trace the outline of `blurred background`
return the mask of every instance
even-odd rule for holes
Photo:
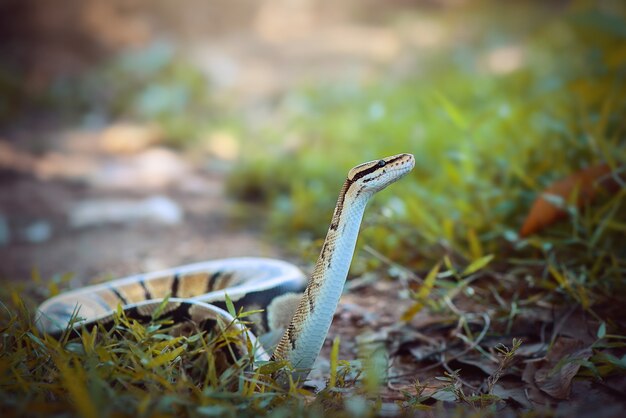
[[[587,1],[351,0],[224,0],[172,2],[163,0],[66,0],[62,1],[6,0],[0,2],[0,279],[18,281],[40,276],[58,283],[71,277],[83,282],[224,256],[255,255],[288,257],[304,267],[313,263],[328,225],[338,192],[348,170],[358,163],[401,152],[414,153],[418,162],[411,176],[377,196],[367,214],[353,273],[360,274],[387,258],[415,268],[426,268],[446,253],[470,260],[515,240],[533,198],[552,181],[594,164],[623,164],[626,52],[626,9],[623,1]]]

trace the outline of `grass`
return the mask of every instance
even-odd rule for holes
[[[229,184],[233,196],[265,203],[270,219],[270,231],[282,239],[323,238],[344,174],[357,163],[400,152],[412,152],[416,158],[416,167],[408,179],[377,196],[367,214],[360,241],[389,257],[412,267],[426,268],[449,253],[468,261],[495,252],[505,244],[515,248],[569,245],[568,235],[584,241],[589,233],[601,237],[608,251],[622,261],[625,254],[611,244],[623,226],[623,194],[619,193],[602,209],[571,208],[575,215],[570,225],[560,224],[528,240],[519,240],[518,232],[534,198],[552,182],[590,166],[607,161],[614,169],[626,161],[623,115],[626,107],[624,78],[623,37],[615,22],[625,18],[624,8],[612,3],[614,9],[602,13],[574,7],[565,15],[547,13],[542,17],[523,8],[514,15],[524,22],[535,20],[523,34],[510,29],[510,15],[492,4],[492,9],[462,10],[463,22],[456,22],[459,16],[448,17],[447,24],[462,23],[472,29],[470,38],[459,44],[444,45],[439,51],[426,53],[419,74],[404,80],[387,79],[366,84],[329,86],[291,93],[277,108],[284,118],[255,136]],[[516,70],[501,75],[486,68],[485,59],[501,48],[516,50],[524,59]],[[476,30],[485,20],[491,24],[487,30]],[[273,154],[260,151],[269,149],[278,150]],[[356,264],[368,268],[362,259]],[[293,138],[286,145],[283,137]]]
[[[508,231],[516,231],[533,198],[552,181],[586,166],[606,160],[615,164],[624,159],[622,114],[624,110],[623,60],[620,67],[609,68],[603,63],[610,60],[623,38],[604,33],[600,22],[587,33],[575,17],[568,19],[546,19],[545,26],[527,35],[528,39],[513,39],[510,43],[526,57],[525,65],[510,74],[498,75],[482,68],[482,61],[490,48],[481,45],[472,49],[473,43],[486,43],[487,39],[471,39],[457,48],[450,46],[427,61],[419,76],[405,80],[386,80],[365,85],[329,86],[294,93],[286,98],[278,110],[286,121],[257,136],[239,170],[230,181],[233,195],[264,200],[270,206],[275,229],[290,235],[295,231],[315,231],[316,236],[322,236],[344,174],[356,163],[403,151],[415,153],[417,164],[410,181],[384,193],[377,201],[386,204],[386,214],[403,227],[386,226],[395,232],[406,229],[404,223],[428,245],[444,240],[450,247],[462,249],[471,229],[480,235],[489,230],[486,243]],[[365,230],[365,240],[389,247],[375,230]],[[285,149],[284,140],[290,133],[299,137]],[[279,150],[279,156],[260,151],[269,148]],[[449,56],[462,56],[450,65]],[[563,57],[560,50],[577,51]],[[556,41],[552,32],[560,32]]]
[[[22,306],[18,316],[10,310],[2,331],[5,338],[2,347],[2,409],[17,416],[62,415],[70,411],[85,417],[109,416],[119,414],[131,416],[153,416],[160,413],[167,416],[204,415],[237,416],[243,411],[250,416],[255,416],[271,405],[280,404],[281,391],[268,391],[270,386],[248,370],[251,358],[245,356],[233,365],[224,366],[224,348],[226,343],[235,341],[240,335],[231,327],[225,326],[225,330],[214,335],[197,334],[187,337],[173,337],[167,333],[164,324],[156,323],[144,326],[128,320],[121,314],[115,327],[110,331],[94,328],[91,332],[84,330],[78,338],[70,338],[69,331],[58,341],[46,335],[41,335],[28,318],[32,316]],[[254,392],[258,384],[259,396],[245,396]]]
[[[290,383],[286,388],[272,379],[271,374],[285,365],[269,362],[257,369],[250,368],[254,357],[250,352],[233,362],[227,358],[236,358],[229,348],[241,343],[241,332],[226,323],[219,332],[174,337],[168,333],[167,322],[159,321],[148,324],[140,324],[126,318],[121,310],[118,314],[115,326],[109,330],[96,327],[76,333],[68,330],[58,340],[39,332],[32,321],[32,316],[19,297],[14,295],[15,309],[4,309],[0,358],[1,386],[0,399],[5,416],[79,416],[93,418],[101,416],[218,416],[222,417],[251,416],[300,416],[304,417],[339,416],[371,416],[385,409],[377,393],[380,383],[380,371],[366,365],[363,369],[347,362],[338,360],[339,340],[335,340],[331,356],[332,368],[327,388],[315,394]],[[438,394],[449,393],[468,404],[481,403],[483,409],[498,399],[490,395],[466,396],[459,384],[459,376],[454,373],[444,378]],[[411,397],[392,410],[408,412],[432,409],[422,403],[431,397]],[[519,344],[510,351],[500,347],[503,354],[502,368]]]
[[[517,234],[534,198],[553,181],[604,161],[617,170],[625,164],[626,52],[624,48],[626,12],[620,2],[605,2],[597,8],[583,2],[572,4],[567,12],[521,5],[513,12],[491,3],[478,3],[453,14],[430,16],[444,25],[465,29],[460,42],[448,42],[435,51],[420,51],[419,71],[408,77],[303,88],[286,95],[274,109],[281,117],[256,132],[235,128],[237,136],[256,138],[245,142],[246,154],[228,181],[232,196],[262,205],[269,220],[268,233],[312,261],[321,245],[343,176],[356,163],[399,152],[412,152],[418,161],[412,175],[375,198],[366,218],[351,275],[402,278],[406,283],[411,304],[401,315],[408,323],[423,311],[448,318],[439,324],[462,349],[448,359],[435,362],[442,369],[435,389],[417,379],[402,401],[392,402],[380,394],[388,377],[372,353],[370,363],[339,360],[339,341],[332,346],[329,385],[318,393],[293,387],[283,388],[249,369],[249,358],[233,366],[215,367],[223,343],[233,337],[229,330],[211,335],[174,338],[163,332],[164,324],[138,325],[119,317],[118,328],[59,342],[39,333],[33,323],[32,308],[47,294],[32,295],[37,282],[27,283],[21,297],[5,293],[0,327],[0,403],[9,416],[325,416],[374,416],[390,409],[410,414],[422,411],[496,417],[503,400],[492,391],[503,375],[511,372],[521,382],[517,350],[534,341],[513,340],[516,330],[541,309],[581,311],[598,332],[585,358],[563,356],[552,369],[556,372],[576,362],[578,378],[599,382],[625,375],[623,309],[626,280],[626,251],[622,241],[626,228],[625,187],[581,207],[566,197],[560,200],[569,217],[524,239]],[[140,117],[160,120],[178,145],[198,118],[169,100],[158,108],[141,106],[143,96],[188,97],[179,103],[203,110],[204,98],[153,91],[130,80],[129,99],[108,105],[122,113],[127,105]],[[496,370],[476,382],[450,365],[454,356],[461,358],[469,352],[494,361]],[[181,72],[165,60],[152,75],[167,85],[190,92],[200,83],[193,70]],[[489,60],[506,51],[520,57],[520,66],[504,73],[490,66]],[[549,355],[558,344],[558,328],[546,337]],[[461,406],[446,412],[436,399],[454,400]],[[53,282],[49,294],[59,291]]]

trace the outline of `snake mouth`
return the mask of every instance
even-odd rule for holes
[[[400,154],[391,158],[391,161],[384,166],[389,168],[386,173],[383,171],[383,176],[387,175],[382,184],[377,190],[381,190],[391,184],[399,180],[411,172],[415,165],[415,157],[411,154],[406,153],[404,154]]]
[[[415,157],[411,154],[407,153],[403,153],[396,156],[394,157],[399,160],[400,166],[401,169],[405,170],[402,176],[407,174],[414,168],[415,164]]]

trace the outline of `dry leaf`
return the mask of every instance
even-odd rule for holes
[[[532,408],[533,404],[531,403],[526,395],[526,391],[522,384],[516,384],[511,382],[507,382],[506,386],[502,384],[495,384],[492,394],[497,396],[504,400],[512,400],[516,402],[523,407],[528,409]]]
[[[419,362],[427,360],[435,360],[435,355],[440,353],[445,350],[445,344],[440,344],[436,345],[422,345],[409,348],[409,351],[414,358]]]
[[[540,362],[536,360],[527,361],[522,376],[522,380],[528,384],[526,391],[526,395],[529,401],[534,405],[548,405],[551,403],[551,399],[546,395],[538,388],[536,383],[534,379],[538,366]]]
[[[619,189],[619,184],[612,176],[611,168],[607,164],[603,164],[584,169],[552,184],[537,197],[532,206],[519,233],[522,238],[540,231],[566,216],[567,212],[553,200],[562,199],[565,203],[577,193],[575,205],[580,207],[592,201],[600,191],[614,192]]]
[[[457,358],[456,361],[463,364],[473,366],[477,368],[489,376],[494,374],[498,368],[498,364],[494,362],[488,358],[482,355],[470,354],[468,353],[467,355]]]
[[[580,360],[587,360],[592,356],[592,351],[590,347],[583,344],[581,341],[564,337],[559,337],[546,357],[544,364],[536,370],[534,377],[534,381],[538,388],[552,397],[559,399],[568,399],[570,392],[572,380],[580,368]]]

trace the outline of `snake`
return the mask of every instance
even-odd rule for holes
[[[403,153],[360,164],[350,170],[340,192],[321,251],[308,280],[297,266],[282,260],[257,257],[226,258],[190,264],[166,270],[135,275],[60,293],[42,303],[38,308],[37,326],[40,331],[58,338],[66,331],[92,326],[113,327],[119,308],[129,317],[146,324],[157,318],[168,318],[171,323],[184,327],[193,324],[195,329],[210,330],[225,324],[235,324],[255,347],[254,358],[256,364],[268,361],[285,361],[291,365],[290,372],[294,382],[301,383],[305,381],[321,350],[327,335],[348,275],[366,205],[372,196],[409,173],[416,163],[412,154]],[[259,310],[250,327],[235,321],[228,308],[230,302],[236,309]]]

